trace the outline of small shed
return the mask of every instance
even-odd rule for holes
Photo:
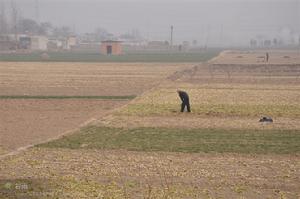
[[[120,41],[110,40],[106,40],[108,41],[102,41],[101,44],[101,53],[105,55],[121,55],[122,53],[122,42]]]

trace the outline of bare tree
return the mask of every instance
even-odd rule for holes
[[[17,28],[19,13],[17,7],[17,6],[14,0],[11,0],[11,11],[12,27],[12,32],[14,33],[15,37],[15,49],[17,49],[18,45],[18,37],[17,39],[18,33],[18,26]]]
[[[0,34],[7,34],[8,30],[8,26],[6,16],[6,10],[5,5],[3,1],[0,1]]]

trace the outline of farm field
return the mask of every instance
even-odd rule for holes
[[[18,190],[14,192],[2,188],[2,196],[25,196],[33,198],[129,198],[245,198],[299,198],[299,155],[248,155],[234,154],[196,153],[188,154],[184,153],[142,152],[119,150],[64,149],[52,148],[33,148],[15,157],[9,157],[5,161],[1,160],[0,169],[1,180],[0,186],[9,184],[27,185],[31,190]]]
[[[1,152],[14,150],[18,148],[37,143],[57,136],[67,131],[78,128],[83,123],[92,119],[98,119],[109,111],[123,105],[136,96],[158,84],[169,75],[181,68],[187,67],[192,64],[162,64],[156,63],[142,64],[136,63],[128,64],[116,63],[112,64],[82,63],[67,63],[1,62],[0,65],[0,102],[1,136],[0,144]]]
[[[25,146],[38,143],[60,135],[78,127],[86,122],[98,119],[102,116],[108,113],[108,111],[121,106],[128,102],[127,100],[89,100],[79,99],[61,100],[57,99],[55,100],[19,99],[11,99],[7,100],[0,100],[1,137],[0,146],[8,151],[12,151]]]
[[[206,61],[218,55],[221,50],[219,49],[207,49],[202,51],[188,52],[178,52],[174,51],[158,52],[149,52],[145,51],[127,52],[125,51],[123,55],[118,55],[106,56],[101,54],[97,51],[91,52],[82,52],[78,51],[68,52],[47,52],[47,59],[44,58],[43,53],[12,53],[0,54],[0,61],[19,62],[76,62],[84,62],[82,63],[91,62],[106,63],[108,62],[113,63],[117,62],[128,63],[140,62],[145,63],[151,63],[155,62],[162,63],[187,63],[201,62]]]
[[[265,63],[258,65],[242,64],[218,64],[219,59],[224,60],[224,52],[219,57],[215,58],[208,63],[198,65],[189,70],[182,71],[173,75],[174,80],[164,82],[155,89],[134,100],[122,109],[109,116],[101,121],[103,124],[111,126],[160,127],[166,127],[203,128],[248,129],[300,129],[300,80],[299,76],[300,72],[300,64],[292,64],[288,61],[281,60],[282,64],[274,65]],[[182,114],[178,113],[180,108],[176,91],[178,88],[187,91],[191,97],[192,114]],[[265,125],[257,122],[263,116],[271,116],[276,121],[271,125]],[[285,54],[281,54],[279,58],[284,56],[289,55],[289,51]]]
[[[232,51],[228,50],[230,51],[224,51],[215,59],[210,60],[211,63],[218,64],[246,64],[248,65],[255,64],[257,65],[264,64],[265,53],[269,52],[266,50],[246,51]],[[279,65],[284,64],[299,64],[300,60],[300,51],[298,50],[273,50],[268,53],[270,54],[269,61],[268,63],[271,64]]]
[[[125,97],[126,98],[113,108],[107,110],[107,114],[99,114],[92,122],[77,129],[59,139],[36,145],[13,156],[8,156],[0,159],[0,196],[9,197],[25,196],[33,198],[263,198],[299,198],[300,160],[300,106],[299,102],[300,84],[299,74],[300,62],[291,61],[291,57],[298,58],[296,53],[291,51],[278,51],[270,52],[270,57],[280,61],[273,63],[257,62],[256,58],[264,52],[235,52],[227,51],[208,62],[195,64],[172,64],[168,67],[155,63],[154,72],[148,68],[149,64],[140,63],[141,71],[136,68],[132,72],[126,64],[118,78],[128,73],[137,75],[134,91],[129,91],[121,84],[111,93],[104,90],[116,85],[109,81],[102,83],[86,83],[86,88],[91,87],[91,91],[99,86],[105,94],[95,91],[95,96]],[[191,99],[192,113],[179,113],[180,102],[176,92],[177,89],[187,90]],[[27,91],[31,99],[25,100],[42,100],[36,96],[43,96],[53,82],[63,80],[58,78],[43,84],[40,89]],[[93,96],[92,92],[83,90],[78,82],[80,92],[76,93],[74,88],[68,85],[65,90],[69,96]],[[269,116],[274,119],[274,123],[264,124],[257,122],[263,116]],[[89,100],[99,102],[101,99],[50,99],[61,102],[71,100],[85,102]],[[48,96],[61,96],[62,91],[58,85],[57,93],[53,92]],[[18,95],[16,91],[4,94],[8,96]],[[6,99],[2,101],[17,101],[26,99]],[[27,189],[16,189],[21,185],[26,185]],[[4,85],[2,89],[7,93],[8,87]],[[142,77],[143,70],[150,73]],[[136,99],[130,100],[132,95],[137,95]],[[89,113],[93,107],[85,109]],[[112,76],[108,80],[118,79]],[[129,81],[130,75],[123,82]],[[101,76],[101,72],[94,72]],[[71,111],[67,115],[74,115]]]
[[[179,64],[173,63],[169,64],[165,63],[59,63],[21,62],[1,62],[0,67],[0,80],[1,78],[0,88],[1,96],[18,96],[22,95],[35,96],[120,96],[136,95],[159,84],[161,80],[165,79],[169,75],[186,66],[193,66],[192,63],[185,64],[183,63]]]

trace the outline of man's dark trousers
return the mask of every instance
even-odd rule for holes
[[[190,108],[189,97],[187,93],[183,91],[179,91],[178,93],[180,98],[181,98],[182,102],[181,107],[181,112],[184,112],[184,108],[187,107],[187,111],[190,112],[191,112]]]

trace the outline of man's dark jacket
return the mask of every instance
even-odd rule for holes
[[[190,112],[191,112],[190,107],[189,98],[188,94],[184,91],[178,91],[179,96],[182,101],[181,108],[181,112],[183,112],[186,105],[187,108],[187,111]]]

